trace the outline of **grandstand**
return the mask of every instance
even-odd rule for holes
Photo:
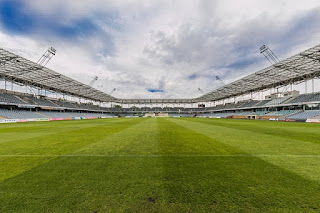
[[[78,117],[84,118],[114,116],[119,117],[132,116],[136,114],[143,115],[147,113],[167,113],[173,117],[208,117],[225,118],[268,119],[305,121],[320,115],[316,112],[320,109],[320,93],[300,94],[296,91],[289,93],[275,93],[263,100],[256,100],[252,99],[225,103],[225,101],[242,95],[267,89],[278,88],[320,77],[320,64],[319,59],[320,45],[311,48],[229,84],[196,98],[186,99],[119,99],[56,72],[6,50],[0,48],[0,58],[2,66],[0,70],[0,77],[6,81],[36,89],[48,91],[78,97],[84,100],[102,103],[129,104],[134,105],[130,108],[124,108],[112,107],[108,108],[97,105],[66,100],[51,98],[41,95],[22,93],[5,89],[0,90],[0,119],[32,119],[41,118],[70,119]],[[213,106],[207,107],[177,107],[173,104],[196,104],[213,102]],[[164,104],[170,106],[162,107],[157,106],[145,107],[136,107],[141,104]]]

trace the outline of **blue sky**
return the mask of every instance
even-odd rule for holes
[[[47,67],[88,84],[97,74],[99,78],[94,87],[109,93],[115,87],[114,96],[126,98],[193,97],[201,95],[198,88],[208,92],[222,85],[214,79],[218,76],[227,83],[268,66],[268,62],[260,54],[258,48],[265,43],[282,59],[320,43],[320,2],[311,0],[302,1],[288,0],[247,0],[239,1],[235,0],[155,1],[147,0],[111,1],[96,0],[86,1],[58,0],[44,2],[40,0],[0,0],[0,46],[30,59],[36,61],[49,46],[57,48],[57,54]]]

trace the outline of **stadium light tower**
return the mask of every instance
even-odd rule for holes
[[[116,92],[116,88],[112,89],[112,90],[109,95],[111,95],[115,90]]]
[[[266,58],[272,65],[276,63],[280,62],[280,60],[278,58],[267,45],[262,45],[259,49],[261,54],[263,54]]]
[[[205,94],[203,90],[200,88],[197,89],[203,94]]]
[[[98,80],[98,76],[95,76],[93,80],[90,82],[89,86],[92,87],[94,83]]]
[[[56,49],[52,47],[50,47],[42,56],[38,61],[37,63],[40,65],[45,66],[46,66],[46,65],[56,53]]]
[[[223,82],[225,81],[221,81],[223,80],[218,76],[216,76],[216,80],[220,81],[223,85],[227,85]]]

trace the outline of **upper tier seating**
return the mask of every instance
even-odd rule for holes
[[[241,105],[241,108],[251,107],[260,102],[256,100],[249,100],[251,101],[244,103],[245,104]]]
[[[288,96],[287,97],[277,98],[270,101],[263,105],[259,105],[262,106],[267,106],[278,105],[284,102],[290,98],[292,97]]]
[[[214,110],[218,110],[226,108],[225,107],[225,105],[217,105],[214,109]]]
[[[288,102],[289,103],[295,103],[310,102],[311,100],[315,100],[313,99],[318,95],[320,94],[302,94],[298,96]]]
[[[20,99],[14,95],[13,94],[1,93],[0,96],[0,102],[9,103],[22,104],[26,104],[28,103]]]
[[[310,102],[319,102],[320,100],[320,93],[315,93],[315,94],[310,100]]]
[[[60,102],[54,102],[57,104],[63,107],[72,109],[73,108],[77,108],[75,105],[70,102],[62,101],[58,101]]]
[[[59,106],[50,101],[45,99],[38,99],[34,98],[33,101],[35,101],[38,105],[43,106],[48,106],[57,107]]]
[[[259,106],[263,106],[269,102],[271,101],[269,100],[265,100],[261,101],[255,105],[254,104],[255,107]]]
[[[58,107],[60,106],[56,104],[49,100],[48,100],[41,98],[39,99],[32,96],[23,96],[19,95],[20,98],[24,100],[24,101],[34,105],[45,106],[54,107]]]

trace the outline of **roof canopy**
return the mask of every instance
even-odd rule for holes
[[[75,96],[93,100],[97,101],[108,102],[116,100],[116,98],[105,93],[73,79],[26,59],[10,52],[0,48],[0,78],[20,84],[50,90],[56,92]]]
[[[226,85],[213,91],[201,96],[196,100],[205,101],[215,101],[233,97],[272,88],[282,87],[290,84],[297,83],[314,78],[320,76],[320,44],[314,47],[295,55],[277,63],[266,68],[249,75],[234,82]]]

